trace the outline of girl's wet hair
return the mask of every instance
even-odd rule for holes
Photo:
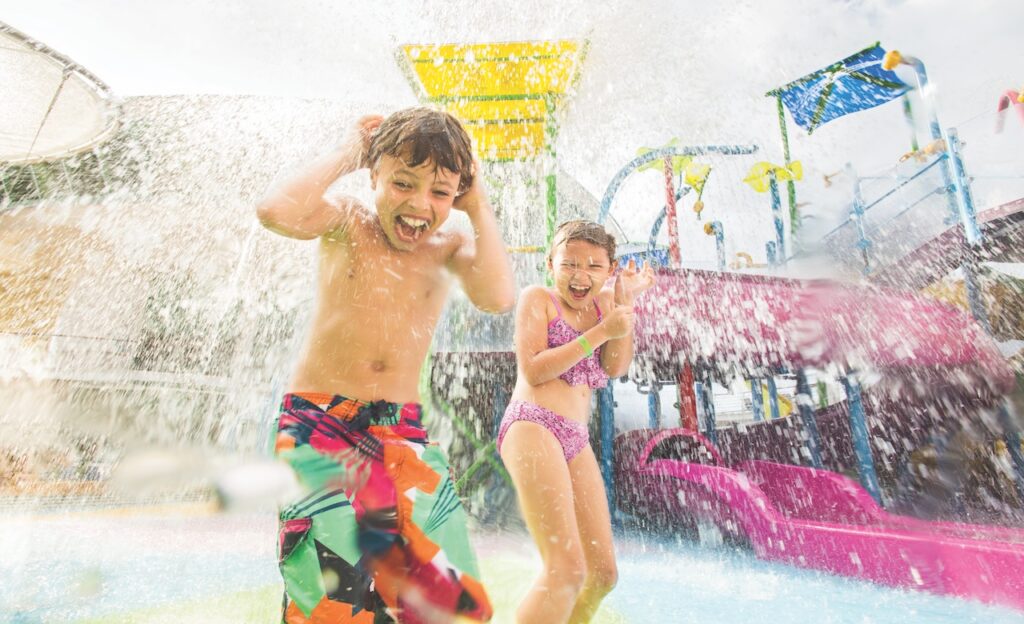
[[[575,220],[562,223],[556,230],[548,256],[549,260],[553,257],[555,249],[560,245],[573,241],[584,241],[600,247],[606,250],[610,262],[614,262],[616,257],[616,241],[613,235],[607,232],[603,226],[595,222],[584,220]]]
[[[436,166],[460,175],[458,193],[463,193],[472,185],[474,175],[472,151],[470,138],[458,119],[446,112],[424,107],[415,107],[396,112],[386,118],[377,129],[370,141],[368,158],[371,170],[376,170],[383,155],[402,159],[408,167],[418,167],[429,160]]]

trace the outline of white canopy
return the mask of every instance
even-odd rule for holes
[[[116,128],[117,108],[106,85],[92,74],[66,57],[4,24],[0,23],[0,106],[0,163],[23,163],[62,157],[92,148],[112,134]]]

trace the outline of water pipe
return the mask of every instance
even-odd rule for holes
[[[760,378],[754,377],[750,378],[751,388],[751,393],[753,416],[753,421],[758,422],[764,420],[764,413],[763,396]]]
[[[681,264],[681,259],[678,235],[678,228],[676,208],[676,195],[674,187],[673,174],[673,164],[671,154],[664,156],[664,176],[666,199],[666,218],[668,222],[669,246],[669,259],[671,268],[679,268]]]
[[[922,99],[929,96],[929,81],[924,63],[918,58],[907,55],[902,55],[898,50],[889,50],[883,58],[882,68],[891,71],[898,65],[906,65],[914,69]],[[948,195],[948,205],[951,217],[955,219],[959,211],[956,197],[953,196],[953,173],[947,160],[945,165],[941,168],[944,186],[950,191]],[[933,140],[945,140],[939,123],[936,103],[932,102],[928,107],[929,119],[929,132]]]
[[[780,418],[780,415],[777,386],[773,375],[768,375],[766,379],[769,395],[769,406],[772,420],[776,420]]]
[[[769,171],[769,188],[771,200],[771,207],[774,224],[776,241],[776,257],[779,264],[784,262],[785,254],[784,223],[782,215],[781,202],[776,175],[774,171]]]
[[[861,386],[852,372],[840,378],[847,396],[849,409],[849,423],[851,430],[854,453],[857,459],[859,479],[862,487],[881,505],[881,494],[876,471],[874,466],[873,457],[862,398]]]
[[[715,237],[717,261],[718,271],[726,271],[726,259],[724,241],[724,230],[721,222],[716,220],[705,224],[704,229],[705,234]]]
[[[796,373],[796,384],[797,394],[796,401],[800,414],[801,420],[806,437],[805,446],[810,457],[811,465],[815,468],[823,468],[821,453],[822,444],[814,413],[811,392],[806,373],[803,369],[798,369]]]

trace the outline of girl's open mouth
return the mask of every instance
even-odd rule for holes
[[[570,284],[568,288],[569,293],[573,300],[580,301],[584,300],[589,293],[592,287],[584,287],[572,285]]]

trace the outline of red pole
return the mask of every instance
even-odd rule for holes
[[[691,366],[688,362],[679,374],[678,378],[679,398],[679,408],[680,426],[684,429],[691,431],[698,432],[697,409],[697,402],[696,398],[693,371]]]
[[[673,176],[672,155],[667,155],[664,159],[664,170],[666,194],[666,219],[668,222],[669,244],[669,252],[671,268],[679,268],[681,264],[681,259],[677,226],[675,192],[673,180]]]

